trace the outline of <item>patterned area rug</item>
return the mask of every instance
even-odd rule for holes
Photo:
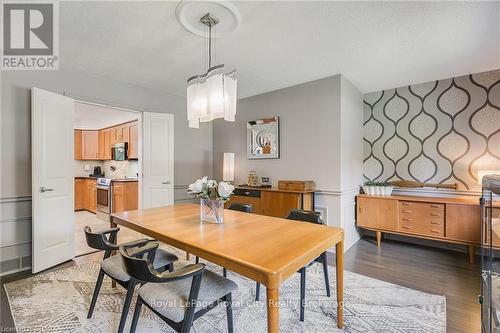
[[[299,322],[299,291],[300,277],[297,273],[284,283],[280,290],[281,309],[280,314],[280,332],[413,332],[446,332],[446,301],[444,296],[428,294],[346,271],[344,275],[345,309],[344,313],[345,327],[343,331],[336,328],[335,277],[335,268],[329,270],[333,297],[327,298],[321,264],[315,264],[307,269],[306,309],[304,322]],[[125,290],[119,286],[112,288],[110,279],[106,277],[92,319],[85,319],[92,295],[99,268],[99,263],[89,263],[5,284],[17,331],[28,332],[109,332],[117,331]],[[261,289],[261,301],[255,301],[255,282],[229,271],[229,278],[236,282],[240,289],[233,295],[235,332],[266,332],[265,287]],[[227,332],[225,307],[218,306],[194,322],[193,332]],[[174,332],[160,320],[147,308],[143,307],[137,332]],[[208,263],[207,268],[221,274],[222,268]],[[133,302],[125,331],[128,332],[135,302]],[[166,249],[177,253],[179,258],[185,258],[183,252],[170,248]],[[188,262],[181,259],[175,266],[184,266]]]

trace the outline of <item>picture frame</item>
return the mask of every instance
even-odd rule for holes
[[[276,159],[280,158],[280,140],[279,117],[271,117],[247,122],[247,159]]]

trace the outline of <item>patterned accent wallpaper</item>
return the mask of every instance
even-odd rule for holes
[[[457,183],[460,190],[479,190],[480,186],[477,182],[477,170],[500,170],[500,70],[486,72],[366,94],[364,100],[364,180],[386,181],[402,179],[438,183]]]

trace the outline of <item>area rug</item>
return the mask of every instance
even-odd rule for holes
[[[428,294],[347,271],[344,274],[344,294],[345,306],[344,315],[345,327],[343,331],[336,327],[335,270],[332,266],[329,271],[333,297],[326,297],[322,267],[317,263],[307,269],[306,309],[304,322],[299,322],[299,293],[300,277],[297,273],[284,283],[280,290],[280,332],[365,332],[418,333],[446,332],[446,301],[444,296]],[[119,286],[112,288],[110,279],[106,277],[100,293],[92,319],[86,318],[100,264],[92,262],[6,284],[5,286],[17,331],[25,332],[117,332],[121,310],[121,305],[125,295],[125,290]],[[235,332],[266,332],[265,287],[261,291],[261,301],[255,301],[255,282],[229,271],[229,278],[236,282],[239,288],[233,295]],[[226,313],[224,306],[219,306],[195,321],[192,332],[227,332]],[[160,320],[144,306],[136,332],[174,332]],[[135,301],[132,305],[125,330],[128,333]],[[223,269],[207,262],[207,268],[220,273]],[[167,250],[177,252],[179,258],[184,258],[184,253],[169,247]],[[176,265],[177,267],[187,264],[186,260],[181,259]]]

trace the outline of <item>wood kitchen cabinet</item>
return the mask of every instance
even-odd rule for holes
[[[81,179],[77,178],[76,180],[75,178],[75,183],[74,206],[74,210],[76,211],[85,209],[86,186],[85,179]]]
[[[112,147],[117,143],[128,142],[128,158],[133,159],[138,159],[138,121],[133,121],[127,123],[118,125],[111,127],[98,130],[86,130],[78,129],[74,130],[74,155],[76,160],[112,160]]]
[[[433,197],[396,195],[386,196],[370,196],[362,194],[357,196],[357,226],[366,229],[376,231],[377,243],[380,247],[381,237],[383,232],[402,235],[407,235],[418,238],[433,239],[445,242],[463,244],[468,246],[470,263],[474,263],[475,253],[475,247],[480,244],[480,208],[478,199]]]
[[[138,157],[138,122],[134,122],[130,124],[129,128],[129,132],[128,153],[128,158],[131,159],[137,159]]]
[[[96,179],[86,178],[75,178],[74,209],[75,211],[80,210],[86,210],[93,213],[96,213],[97,199],[96,183]]]
[[[138,209],[138,181],[112,181],[112,213],[118,212],[134,210]]]
[[[74,130],[74,143],[75,147],[74,151],[75,159],[78,160],[100,160],[99,151],[99,132],[95,130]]]

